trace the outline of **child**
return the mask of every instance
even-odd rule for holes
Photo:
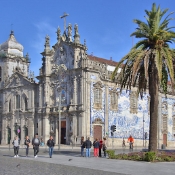
[[[18,136],[15,136],[15,137],[12,143],[14,146],[14,155],[15,159],[17,157],[20,157],[18,156],[19,148],[19,141]]]

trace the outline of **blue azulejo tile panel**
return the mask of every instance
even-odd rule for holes
[[[111,127],[112,125],[116,125],[116,133],[115,131],[113,137],[118,138],[128,138],[130,134],[131,135],[136,139],[143,139],[144,133],[147,132],[149,136],[149,124],[150,122],[148,112],[148,94],[144,94],[143,98],[141,99],[139,96],[138,101],[138,112],[139,113],[135,114],[130,113],[130,98],[129,100],[130,95],[130,91],[122,90],[122,91],[118,98],[118,111],[112,111],[110,107],[110,94],[108,97],[108,105],[109,115],[108,128],[110,138],[111,136]],[[111,89],[110,87],[109,90]]]
[[[173,123],[173,118],[175,115],[175,99],[173,98],[167,98],[163,97],[162,99],[161,114],[162,114],[161,117],[161,121],[163,121],[163,117],[166,116],[167,118],[167,128],[163,128],[163,130],[167,130],[167,140],[170,141],[175,141],[175,136],[174,138],[175,130],[173,130],[173,125],[175,125],[175,123]],[[163,135],[162,136],[163,138]]]
[[[97,118],[100,119],[103,124],[101,125],[103,125],[102,130],[103,128],[102,132],[104,136],[105,135],[104,132],[105,132],[104,127],[105,129],[104,125],[105,121],[105,87],[102,88],[102,108],[97,110],[98,109],[94,109],[93,105],[94,101],[94,96],[93,85],[96,83],[92,82],[91,84],[90,93],[90,134],[93,138],[94,133],[93,132],[93,123]]]

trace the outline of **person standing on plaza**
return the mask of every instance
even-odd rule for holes
[[[104,154],[104,157],[106,157],[107,144],[106,138],[103,138],[103,146],[102,146]]]
[[[100,145],[98,140],[97,137],[93,143],[94,149],[94,157],[98,157],[99,149],[99,147]]]
[[[29,148],[30,140],[28,136],[26,136],[24,143],[25,146],[26,144],[26,158],[28,156]]]
[[[18,156],[19,148],[19,141],[18,136],[15,136],[15,137],[12,143],[14,147],[14,155],[15,159],[17,157],[20,157]]]
[[[55,143],[52,136],[49,137],[51,138],[47,141],[47,145],[49,148],[49,154],[50,158],[52,158],[53,150],[53,149],[55,145]]]
[[[81,156],[84,157],[84,152],[85,144],[84,137],[81,137]]]
[[[86,157],[90,157],[90,154],[92,143],[90,140],[89,136],[85,143],[86,153]]]
[[[40,139],[39,141],[38,136],[36,133],[35,138],[33,138],[32,143],[34,151],[34,157],[37,158],[37,155],[39,151]]]
[[[132,149],[133,149],[134,137],[133,139],[132,135],[130,135],[127,142],[129,143],[129,148]]]
[[[101,151],[103,143],[103,141],[101,139],[99,142],[99,157],[101,157]]]

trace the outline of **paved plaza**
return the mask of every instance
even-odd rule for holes
[[[93,156],[90,158],[80,157],[80,154],[78,148],[70,149],[63,149],[59,152],[55,147],[53,158],[49,158],[48,154],[47,149],[43,148],[39,151],[38,158],[35,159],[33,155],[33,149],[30,149],[29,157],[25,157],[25,150],[21,148],[19,153],[20,157],[15,159],[13,156],[13,149],[0,148],[0,175],[7,175],[14,174],[18,175],[33,174],[39,175],[42,174],[63,175],[92,175],[125,175],[170,175],[174,174],[175,168],[175,162],[157,163],[140,162],[121,160],[112,160],[104,158],[94,158]],[[122,152],[125,150],[120,149],[116,150],[116,154]],[[92,151],[90,155],[93,155]],[[127,150],[124,151],[127,152]]]

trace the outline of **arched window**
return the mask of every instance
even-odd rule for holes
[[[9,111],[10,113],[12,108],[11,107],[11,100],[10,98],[9,105]]]
[[[20,109],[20,95],[16,95],[16,109]]]
[[[24,102],[25,106],[23,107],[25,107],[25,111],[27,111],[28,105],[27,98],[25,96]]]
[[[2,68],[0,66],[0,82],[2,78],[1,79],[2,75]]]

